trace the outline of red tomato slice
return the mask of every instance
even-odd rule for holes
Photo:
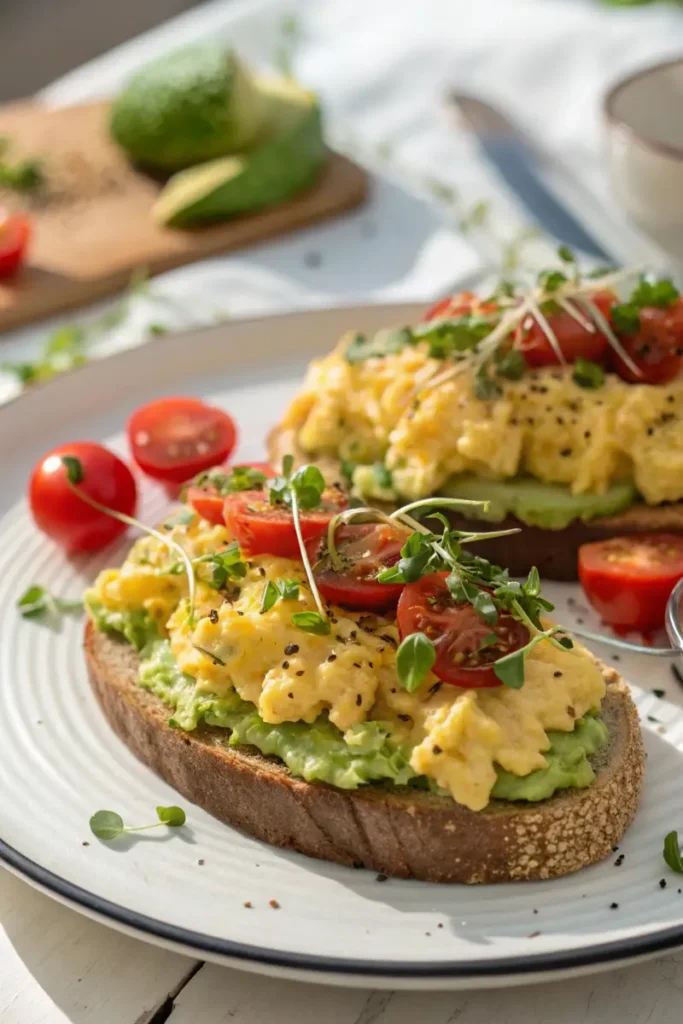
[[[498,308],[494,303],[482,302],[473,292],[464,291],[443,299],[434,304],[421,318],[424,323],[432,320],[453,319],[471,313],[482,315],[493,312]]]
[[[14,276],[22,265],[25,251],[31,234],[32,226],[31,221],[25,216],[18,214],[9,214],[0,210],[0,278],[8,278]]]
[[[556,337],[566,362],[573,363],[579,358],[599,363],[604,359],[609,345],[608,339],[595,324],[595,332],[590,332],[568,313],[561,309],[554,313],[547,313],[546,318],[550,328]],[[539,325],[531,316],[521,323],[516,336],[516,345],[524,355],[528,365],[534,367],[561,365],[552,345]],[[607,318],[610,310],[616,301],[615,295],[609,290],[592,295],[591,300],[601,313]],[[591,319],[582,307],[576,311],[586,320]]]
[[[397,616],[399,631],[402,639],[415,632],[423,632],[435,645],[437,657],[432,670],[437,677],[448,684],[470,688],[496,687],[502,684],[493,671],[493,663],[499,658],[521,648],[529,641],[529,633],[525,626],[508,614],[499,614],[497,624],[492,627],[482,620],[470,603],[455,603],[446,585],[447,571],[424,576],[414,583],[406,585],[398,603]],[[482,642],[493,633],[497,638],[497,643],[482,648]]]
[[[679,579],[683,578],[683,535],[662,533],[623,536],[584,545],[579,549],[579,578],[590,602],[606,623],[627,630],[649,631],[663,626],[666,604],[673,588]]]
[[[157,400],[137,409],[129,419],[127,427],[128,439],[134,459],[142,471],[154,479],[171,483],[183,483],[202,471],[222,463],[228,458],[236,443],[236,427],[231,417],[221,410],[210,406],[195,398],[174,397]]]
[[[217,525],[223,525],[225,520],[223,513],[226,495],[208,483],[204,485],[192,485],[187,489],[186,500],[202,518]],[[256,462],[250,463],[240,463],[232,467],[225,467],[220,471],[229,475],[233,469],[248,467],[262,473],[269,478],[275,477],[276,473],[268,464]]]
[[[405,584],[384,584],[376,581],[376,576],[384,569],[397,563],[407,535],[405,531],[387,524],[344,524],[335,531],[335,542],[338,553],[344,564],[344,571],[337,571],[331,567],[329,555],[325,554],[314,567],[315,580],[322,595],[330,602],[358,610],[369,610],[380,611],[395,607]]]
[[[245,555],[250,556],[269,554],[281,557],[300,560],[301,556],[291,512],[284,506],[271,504],[261,491],[245,491],[229,495],[224,501],[224,521]],[[315,509],[300,512],[301,533],[309,555],[316,550],[332,518],[346,507],[347,503],[343,493],[331,488],[324,491],[321,506]]]
[[[612,364],[619,375],[626,381],[637,383],[660,384],[668,383],[677,377],[683,368],[683,297],[667,308],[649,307],[641,309],[639,315],[640,325],[638,331],[632,334],[619,333],[619,338],[625,350],[642,373],[636,374],[616,353],[612,352]]]
[[[78,488],[107,507],[131,516],[135,514],[137,495],[135,480],[128,466],[116,455],[97,443],[80,442],[60,446],[47,453],[33,470],[29,490],[30,507],[37,526],[70,553],[99,550],[126,530],[126,526],[110,516],[92,508],[70,489],[61,457],[69,455],[80,460],[85,478]]]

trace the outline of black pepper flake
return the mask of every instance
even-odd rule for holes
[[[672,404],[676,401],[674,395],[668,395],[666,399],[668,403]]]
[[[382,873],[378,873],[376,876],[375,880],[378,882],[385,882],[388,880],[388,876],[386,874]]]
[[[532,417],[527,417],[527,423],[530,425],[534,425],[534,418]]]
[[[299,645],[293,643],[289,643],[284,649],[284,653],[289,656],[293,655],[299,652]]]
[[[82,844],[82,846],[87,847],[91,844],[87,841],[83,841]]]
[[[238,616],[242,617],[244,616],[244,612],[239,610],[237,610],[237,614]]]
[[[289,699],[293,699],[294,697],[293,693],[292,692],[288,692],[287,696]]]
[[[377,653],[384,653],[385,649],[385,647],[378,647],[377,649]]]
[[[434,745],[432,749],[434,755],[439,755],[442,753],[442,749],[439,745]]]
[[[205,864],[205,860],[203,859],[198,859],[197,863],[199,866],[203,866]]]
[[[532,912],[534,913],[532,914],[538,914],[538,909],[536,908],[534,908]]]
[[[409,721],[411,720],[411,716],[406,714],[398,714],[398,718],[403,721]]]
[[[653,688],[651,692],[652,692],[654,696],[661,699],[665,697],[666,693],[664,689],[658,688]]]
[[[585,432],[584,430],[584,438],[587,440],[591,438],[591,432],[590,430],[586,430]]]
[[[661,878],[659,881],[659,885],[660,889],[665,889],[667,886],[667,882],[665,878]]]
[[[363,861],[359,860],[355,860],[352,864],[352,868],[358,870],[363,869],[364,865]]]
[[[430,687],[429,692],[428,690],[429,695],[435,695],[440,689],[442,684],[441,682],[437,682]]]
[[[216,609],[212,609],[209,613],[209,618],[212,624],[217,624],[219,620],[218,613]]]
[[[296,676],[299,677],[303,676],[305,673],[305,671],[304,670],[300,670],[296,672]]]
[[[541,931],[535,931],[526,936],[529,938],[533,938],[537,937],[541,935]]]
[[[330,654],[327,659],[328,662],[333,662],[337,659],[337,655],[335,654]]]
[[[610,908],[611,910],[615,910],[619,908],[619,904],[617,902],[613,902],[610,904]]]
[[[369,661],[368,664],[370,669],[372,669],[374,668],[373,663],[374,662]]]
[[[619,848],[619,846],[617,845],[613,845],[612,848],[612,852],[618,852]]]
[[[259,568],[258,566],[258,572],[261,577],[265,577],[266,575],[266,571],[264,567],[260,566]]]
[[[252,902],[247,900],[243,904],[244,908],[250,909],[254,908]]]
[[[560,670],[555,670],[553,674],[555,678],[558,678],[562,676],[562,671]]]
[[[380,634],[380,638],[390,645],[397,647],[397,641],[391,636],[387,634]]]
[[[282,662],[282,668],[286,670],[287,669],[289,668],[289,662],[286,660]]]
[[[396,688],[391,688],[390,692],[393,694],[395,694],[397,692]]]
[[[571,447],[568,447],[561,449],[559,453],[561,457],[569,457],[572,455],[572,451]]]
[[[354,662],[352,666],[360,669],[361,668],[361,664],[357,662]]]
[[[437,924],[437,928],[441,929],[442,927],[443,929],[443,922],[442,924],[441,922]]]
[[[620,661],[620,655],[616,654],[613,654],[612,656],[612,660],[616,661]]]
[[[654,427],[651,426],[647,428],[647,434],[648,436],[652,436],[654,433]]]
[[[562,417],[558,416],[556,418],[557,425],[564,425],[564,420]]]
[[[359,692],[356,696],[356,704],[357,706],[361,706],[362,702],[362,696]]]
[[[613,865],[618,867],[621,866],[624,860],[625,855],[624,854],[620,854],[616,859]]]

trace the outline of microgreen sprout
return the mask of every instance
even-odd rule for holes
[[[35,584],[27,589],[17,602],[17,607],[22,617],[48,623],[60,623],[62,615],[82,612],[84,607],[83,599],[64,599],[52,594],[43,586]]]
[[[89,826],[93,835],[104,841],[111,841],[124,834],[148,830],[163,825],[174,828],[183,826],[186,822],[186,814],[179,806],[158,806],[156,809],[158,821],[149,825],[132,827],[125,825],[121,816],[116,812],[108,810],[100,810],[93,814],[89,821]]]
[[[144,524],[135,518],[119,511],[109,508],[87,494],[80,486],[85,480],[85,476],[81,462],[74,456],[62,456],[61,460],[66,472],[67,484],[78,497],[97,511],[110,516],[125,525],[141,530],[158,540],[166,547],[180,557],[186,572],[188,584],[189,618],[190,622],[194,622],[195,590],[196,592],[194,570],[188,554],[180,544],[157,530]]]

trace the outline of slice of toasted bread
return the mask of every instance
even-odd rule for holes
[[[517,528],[523,529],[523,544],[516,534],[477,543],[477,554],[491,561],[507,567],[512,576],[526,575],[534,564],[543,578],[564,581],[578,580],[578,549],[583,544],[623,534],[653,532],[683,533],[683,502],[655,506],[635,505],[614,516],[596,518],[586,522],[575,520],[562,530],[550,530],[529,526],[512,516],[489,527],[495,530]],[[338,461],[330,457],[311,458],[298,447],[295,430],[276,427],[270,433],[268,440],[269,458],[274,466],[279,466],[285,454],[294,454],[297,463],[315,462],[329,481],[333,482],[339,475]],[[448,517],[455,529],[472,529],[473,520],[449,512]],[[484,530],[489,526],[480,524]]]
[[[89,622],[85,636],[85,649],[91,682],[110,725],[132,752],[178,791],[226,824],[233,825],[268,843],[341,864],[368,868],[390,875],[439,882],[485,883],[558,877],[607,857],[633,819],[640,797],[645,758],[636,708],[619,676],[611,669],[603,669],[609,688],[602,710],[611,741],[593,760],[597,780],[588,789],[564,791],[544,802],[530,804],[493,801],[483,812],[473,812],[449,799],[414,790],[371,785],[345,791],[322,783],[308,783],[292,776],[282,763],[251,748],[228,748],[225,730],[202,726],[190,733],[168,726],[169,711],[158,698],[137,686],[138,657],[133,648],[98,631]]]

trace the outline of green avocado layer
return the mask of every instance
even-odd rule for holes
[[[323,715],[310,725],[303,722],[268,724],[261,719],[254,705],[242,700],[235,692],[223,697],[197,691],[195,679],[180,671],[167,640],[160,639],[155,623],[143,612],[113,612],[90,600],[88,610],[97,629],[124,638],[141,652],[140,685],[160,698],[172,710],[171,725],[189,732],[202,723],[231,730],[226,743],[231,746],[253,746],[265,755],[278,757],[293,774],[310,782],[319,780],[343,789],[354,789],[363,784],[383,782],[401,786],[406,785],[438,791],[426,778],[416,775],[409,763],[410,750],[401,748],[392,740],[389,724],[376,721],[364,722],[343,733]],[[498,777],[492,792],[492,797],[512,801],[540,801],[565,788],[586,788],[592,784],[595,775],[587,758],[607,742],[608,731],[599,717],[588,715],[578,720],[572,733],[549,732],[550,749],[545,754],[549,766],[520,778],[498,767]]]

